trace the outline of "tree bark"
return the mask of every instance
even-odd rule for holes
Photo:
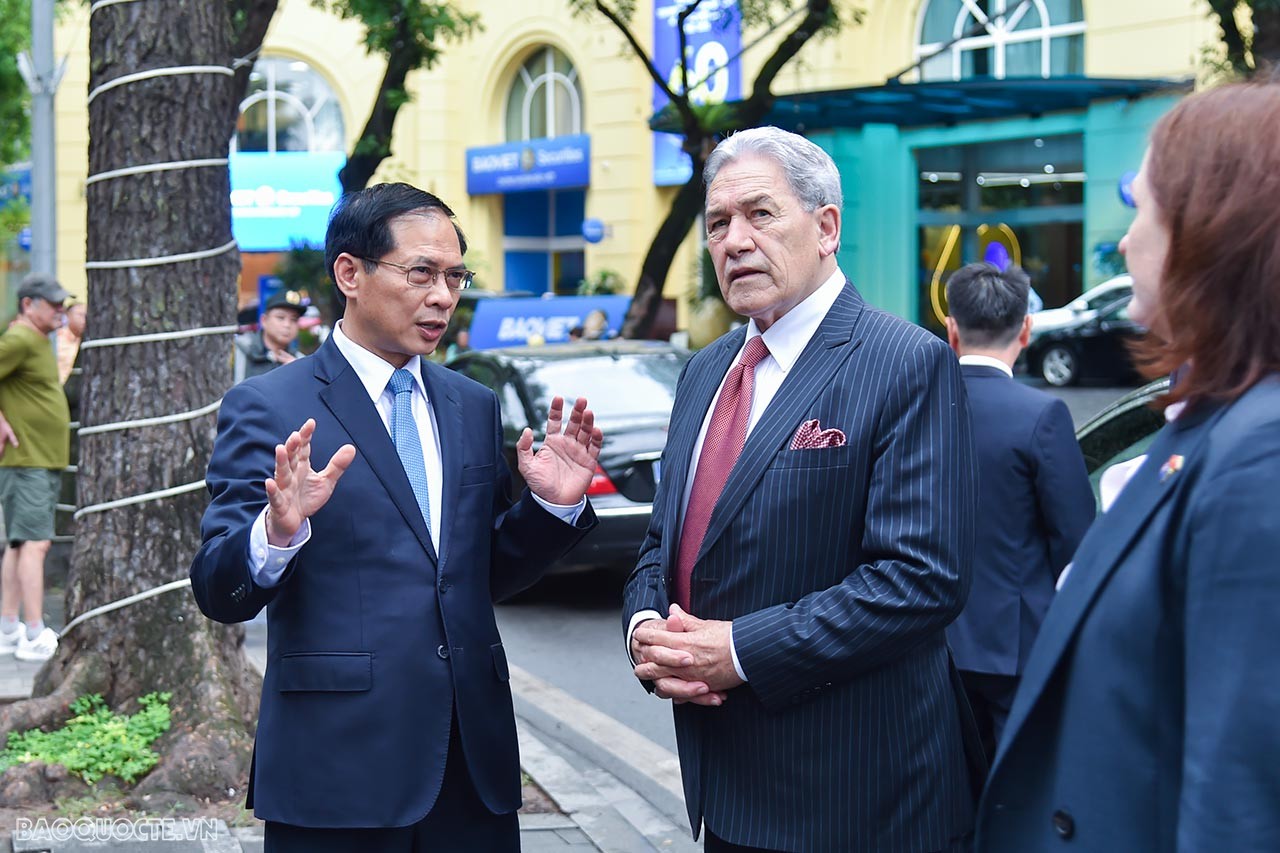
[[[653,239],[641,267],[640,276],[621,331],[623,338],[644,338],[650,333],[660,308],[663,286],[679,245],[696,221],[702,202],[702,161],[695,157],[693,176],[680,189],[669,210]]]
[[[58,722],[72,700],[86,692],[100,692],[113,708],[134,711],[137,697],[152,691],[171,691],[172,728],[157,745],[162,761],[140,784],[136,792],[223,798],[247,779],[261,681],[242,655],[243,627],[214,624],[200,614],[189,591],[179,589],[84,622],[62,638],[58,653],[38,674],[33,697],[0,713],[0,731]],[[101,92],[89,105],[89,174],[144,164],[226,156],[242,91],[232,76],[202,73],[147,79]],[[88,185],[87,257],[92,261],[137,259],[214,249],[231,241],[228,169],[199,167],[121,177]],[[185,577],[199,540],[199,522],[208,497],[200,490],[85,515],[78,520],[65,608],[69,618],[108,602]],[[218,400],[231,382],[229,336],[207,335],[176,340],[90,348],[83,352],[82,418],[86,426],[188,412]],[[239,255],[233,250],[195,261],[88,271],[90,316],[86,340],[227,325],[234,322]],[[229,6],[224,0],[171,0],[111,5],[92,14],[90,90],[131,73],[174,66],[230,66],[235,45]],[[216,431],[213,414],[173,424],[132,428],[82,436],[78,480],[82,507],[202,481]],[[257,15],[274,13],[274,3],[254,3]],[[251,21],[258,34],[266,22]]]

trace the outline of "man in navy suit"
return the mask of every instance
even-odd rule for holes
[[[1025,661],[1054,594],[1055,584],[1095,516],[1095,502],[1068,408],[1060,399],[1013,381],[1012,366],[1029,340],[1028,275],[1016,265],[1003,270],[989,263],[972,263],[953,273],[946,286],[949,315],[946,320],[949,343],[957,353],[969,398],[980,469],[977,536],[972,587],[965,608],[946,633],[988,754],[994,755]]]
[[[660,697],[673,699],[683,783],[692,829],[706,824],[706,850],[935,851],[963,849],[972,825],[975,792],[966,762],[962,706],[943,632],[965,603],[972,553],[976,480],[970,424],[959,367],[943,342],[918,327],[868,306],[837,266],[842,201],[840,177],[829,155],[802,137],[771,127],[738,132],[721,143],[707,161],[705,218],[709,248],[726,303],[751,321],[700,352],[690,361],[678,387],[650,529],[625,592],[624,621],[636,674]]]
[[[519,769],[507,662],[491,603],[528,586],[595,523],[584,498],[602,439],[584,399],[576,401],[562,434],[563,400],[553,401],[544,443],[536,454],[529,429],[517,443],[518,464],[530,490],[512,502],[497,401],[493,392],[424,358],[436,348],[471,274],[463,265],[466,242],[443,201],[406,184],[383,184],[343,197],[332,215],[326,239],[326,262],[345,303],[343,318],[317,353],[234,387],[224,398],[207,479],[213,499],[203,520],[203,544],[191,567],[192,588],[203,613],[221,622],[242,622],[267,607],[268,654],[248,803],[265,822],[267,851],[518,851]],[[329,462],[314,472],[311,457]]]

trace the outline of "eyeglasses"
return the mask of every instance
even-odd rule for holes
[[[442,278],[447,288],[452,291],[460,291],[471,287],[476,273],[465,268],[459,269],[435,270],[429,267],[420,265],[407,266],[388,261],[369,258],[360,258],[370,263],[392,267],[404,272],[406,281],[412,287],[427,288]]]

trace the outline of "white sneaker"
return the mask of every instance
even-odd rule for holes
[[[17,659],[27,661],[46,661],[51,658],[57,649],[58,641],[58,636],[52,629],[45,627],[34,640],[28,640],[25,628],[19,640],[18,646],[14,654]]]
[[[25,637],[25,627],[19,622],[11,633],[0,630],[0,655],[11,655],[15,653],[17,649],[21,639]]]

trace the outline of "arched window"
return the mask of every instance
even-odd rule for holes
[[[1084,73],[1084,39],[1085,25],[1082,0],[927,0],[920,13],[916,53],[917,60],[925,60],[920,70],[921,80],[958,80],[975,77],[1048,77]]]
[[[519,70],[509,92],[506,110],[506,140],[511,142],[578,134],[583,132],[582,100],[578,85],[578,75],[575,67],[564,54],[552,47],[547,47],[534,53]]]
[[[344,126],[340,108],[328,83],[304,61],[280,58],[259,58],[250,76],[249,94],[241,103],[236,135],[233,140],[233,150],[247,152],[310,152],[343,151],[345,147]]]

